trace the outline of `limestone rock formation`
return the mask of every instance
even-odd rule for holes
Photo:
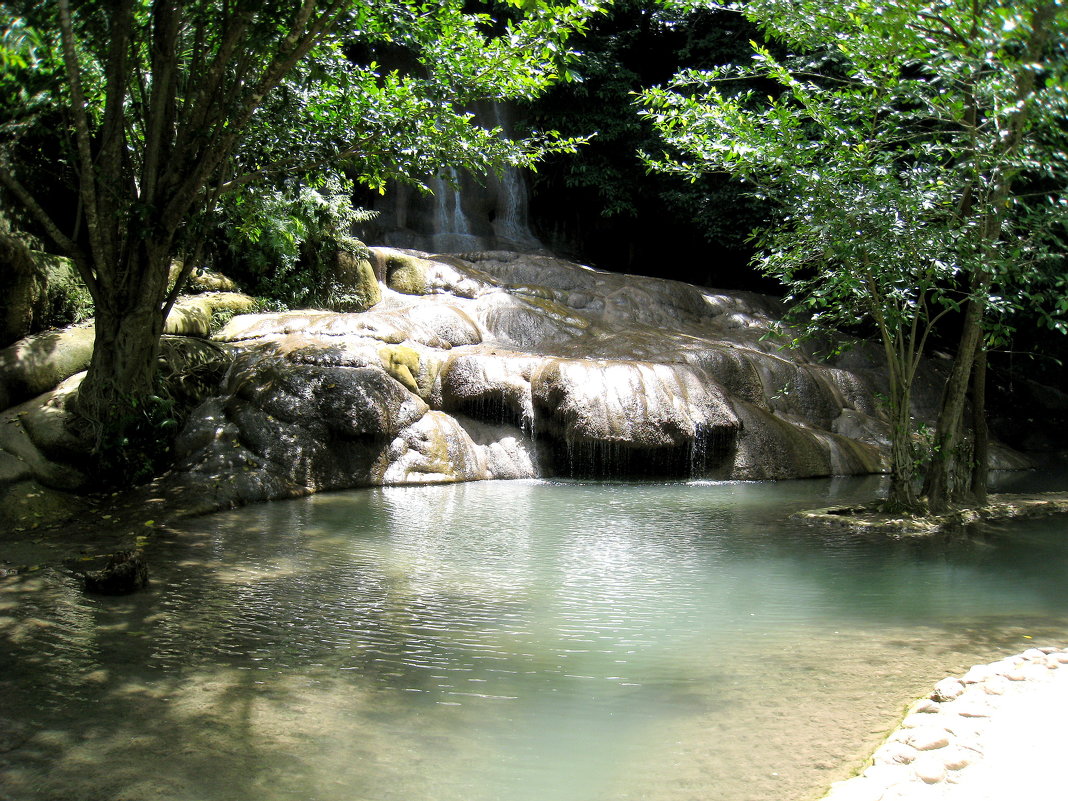
[[[302,311],[244,315],[252,300],[218,288],[180,301],[170,319],[162,350],[185,400],[199,402],[177,442],[176,477],[198,492],[205,508],[349,487],[535,477],[774,479],[876,472],[885,466],[887,427],[877,398],[887,390],[877,350],[861,346],[830,362],[815,355],[826,343],[784,349],[772,334],[784,311],[774,299],[745,292],[723,293],[669,280],[605,273],[548,256],[492,251],[456,256],[377,248],[350,266],[359,312]],[[71,399],[91,355],[92,329],[82,327],[38,335],[0,353],[0,525],[33,526],[44,504],[62,516],[78,514],[77,492],[88,484],[79,444],[66,429]],[[938,398],[937,365],[916,387],[915,417],[931,421]],[[210,326],[236,312],[210,343]],[[1021,466],[1004,460],[1008,451],[998,449],[995,466]]]
[[[852,352],[847,366],[819,360],[809,349],[783,349],[770,333],[783,311],[773,299],[750,293],[720,293],[669,280],[605,273],[546,256],[494,251],[448,257],[377,247],[371,250],[383,300],[360,314],[311,311],[236,316],[216,337],[239,352],[220,395],[204,404],[179,439],[180,469],[190,479],[240,502],[343,487],[544,476],[768,479],[878,472],[884,465],[887,429],[877,398],[886,389],[877,360]],[[920,418],[933,416],[934,392],[929,407],[915,410]]]

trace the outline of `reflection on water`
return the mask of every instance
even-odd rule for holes
[[[905,703],[943,675],[1048,638],[1062,643],[1068,612],[1068,551],[1062,518],[989,525],[969,538],[895,541],[824,532],[784,520],[799,508],[869,500],[878,486],[874,478],[772,483],[627,484],[512,482],[360,491],[271,504],[197,520],[152,546],[153,586],[149,593],[122,599],[85,599],[67,576],[47,571],[2,580],[0,596],[0,799],[427,801],[553,801],[806,799],[847,774],[893,724]]]

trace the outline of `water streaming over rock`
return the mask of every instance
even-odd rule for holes
[[[413,248],[440,253],[459,253],[500,249],[530,251],[539,250],[542,246],[532,231],[528,214],[528,190],[522,170],[507,166],[501,172],[475,176],[452,168],[428,181],[433,194],[425,195],[408,187],[394,186],[372,206],[380,214],[376,220],[361,227],[358,233],[369,240],[395,247]],[[474,109],[476,122],[489,129],[499,128],[507,134],[511,132],[512,122],[508,107],[500,103],[478,103]]]
[[[887,427],[878,398],[887,381],[877,356],[827,363],[806,347],[781,348],[767,336],[783,314],[778,302],[755,294],[714,292],[678,282],[601,272],[547,256],[494,251],[453,257],[376,247],[374,272],[383,279],[382,302],[365,312],[343,314],[309,311],[236,316],[217,336],[237,351],[225,388],[195,413],[179,441],[180,473],[228,503],[357,486],[552,476],[771,479],[878,472],[886,461]],[[917,392],[915,417],[930,420],[937,405],[936,393]],[[994,448],[995,467],[1024,464],[1006,448]]]

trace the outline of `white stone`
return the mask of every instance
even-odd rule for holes
[[[908,781],[890,787],[880,796],[880,801],[915,801],[916,797],[916,788],[913,781]]]
[[[980,718],[973,718],[957,717],[956,721],[949,727],[953,736],[953,744],[959,746],[970,747],[979,741],[988,722]]]
[[[945,769],[952,771],[958,771],[970,765],[976,756],[975,752],[968,749],[964,749],[957,747],[951,747],[940,753]]]
[[[939,703],[930,698],[921,698],[912,705],[911,710],[912,713],[933,713],[938,712],[941,708]]]
[[[898,742],[890,742],[879,748],[872,757],[877,764],[909,764],[916,759],[918,751],[913,747],[904,743]]]
[[[1023,652],[1022,657],[1029,660],[1041,659],[1045,657],[1045,653],[1041,650],[1037,648],[1030,648]]]
[[[1068,651],[1059,651],[1049,655],[1057,661],[1062,664],[1068,664]]]
[[[901,778],[901,767],[897,765],[880,764],[870,766],[862,772],[862,776],[870,781],[885,787]]]
[[[960,680],[951,677],[941,680],[936,684],[932,695],[932,699],[938,701],[948,701],[959,697],[965,690],[964,684]]]
[[[1010,657],[991,664],[993,672],[1001,675],[1014,670],[1024,661],[1016,657]]]
[[[1009,680],[1002,676],[994,676],[987,679],[983,684],[983,688],[986,693],[990,695],[1004,695],[1008,690],[1010,686]]]
[[[969,700],[958,705],[955,710],[959,716],[970,718],[985,718],[991,715],[992,710],[989,704],[979,702],[973,700]]]
[[[935,784],[942,781],[946,778],[946,769],[941,759],[931,755],[924,755],[916,760],[913,764],[913,771],[917,778],[928,784]]]
[[[990,665],[976,665],[971,668],[959,680],[965,684],[974,684],[982,682],[991,676],[994,672]]]
[[[943,748],[950,743],[949,733],[944,729],[932,727],[924,727],[912,730],[911,734],[905,739],[905,743],[920,751],[926,751]]]
[[[862,777],[852,779],[832,784],[830,792],[821,801],[881,801],[884,796],[884,785],[874,781],[870,781]]]
[[[1018,669],[1017,673],[1022,676],[1022,680],[1041,680],[1046,678],[1049,674],[1045,663],[1032,662],[1028,662]]]

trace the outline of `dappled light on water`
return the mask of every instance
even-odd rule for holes
[[[895,723],[905,704],[942,676],[1048,638],[1062,643],[1068,618],[1068,547],[1054,519],[997,524],[965,536],[902,542],[823,532],[786,520],[797,508],[869,500],[878,488],[874,478],[768,484],[699,482],[671,484],[521,481],[359,491],[270,504],[192,521],[149,547],[154,580],[149,592],[127,598],[85,598],[67,576],[47,569],[0,582],[0,798],[104,798],[188,801],[321,799],[325,801],[557,801],[807,799],[849,774]]]

